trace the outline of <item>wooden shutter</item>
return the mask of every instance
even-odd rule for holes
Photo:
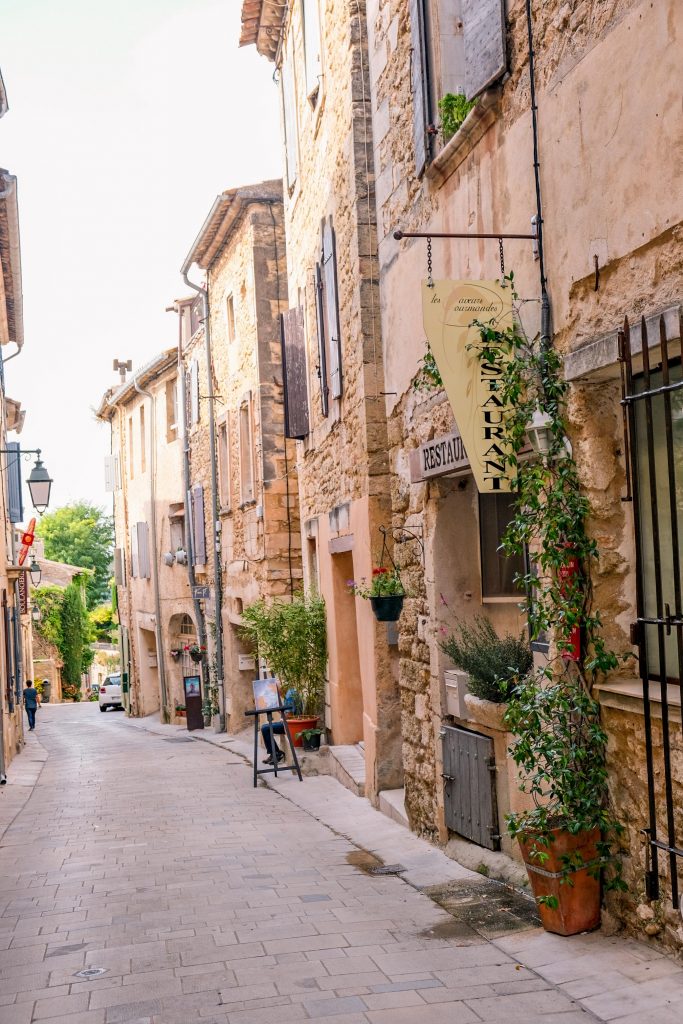
[[[149,542],[149,530],[147,522],[140,522],[136,523],[137,535],[138,573],[140,578],[150,579],[151,572],[151,568]]]
[[[304,439],[309,432],[308,391],[303,307],[298,307],[281,314],[281,339],[284,389],[285,433],[286,438]]]
[[[202,565],[206,563],[206,545],[204,511],[204,498],[202,486],[197,486],[193,488],[192,499],[193,512],[192,519],[193,531],[194,563]]]
[[[105,491],[112,494],[116,489],[117,473],[117,469],[116,465],[117,459],[116,455],[105,456]]]
[[[427,129],[430,118],[428,95],[428,72],[425,36],[424,0],[409,0],[409,7],[411,38],[411,82],[413,101],[413,129],[415,160],[415,171],[418,178],[423,173],[428,159],[429,149]]]
[[[316,309],[319,363],[318,374],[320,385],[322,416],[327,417],[329,410],[329,390],[327,380],[327,363],[326,350],[325,327],[323,307],[323,285],[321,267],[317,262],[316,267]]]
[[[200,417],[199,408],[199,373],[198,362],[195,358],[191,363],[190,372],[190,423],[193,425],[197,423]]]
[[[331,216],[323,225],[323,276],[326,323],[328,334],[328,349],[330,364],[330,390],[333,398],[339,398],[342,392],[341,343],[339,321],[339,309],[337,283],[336,248],[335,234]]]
[[[138,536],[137,525],[133,524],[131,527],[131,534],[130,538],[131,548],[131,571],[130,573],[132,578],[137,578],[139,575],[138,548]]]
[[[119,548],[115,548],[114,553],[114,576],[116,585],[121,586],[125,586],[126,582],[125,571],[125,555],[123,549]]]
[[[292,57],[292,45],[290,36],[281,69],[281,85],[285,139],[286,174],[288,189],[293,189],[297,178],[298,170],[298,149],[295,82],[294,77],[294,65]]]
[[[462,0],[463,18],[463,33],[465,60],[465,96],[471,101],[506,72],[506,40],[504,0]]]
[[[9,522],[14,523],[22,522],[24,514],[21,469],[20,443],[12,441],[6,444],[8,456],[7,461],[8,483],[8,506]]]

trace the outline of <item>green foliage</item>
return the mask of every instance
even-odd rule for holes
[[[414,378],[412,384],[413,390],[417,392],[437,390],[443,388],[443,383],[442,378],[437,366],[436,361],[429,345],[427,345],[427,349],[423,357],[417,373]]]
[[[598,556],[597,545],[585,528],[590,504],[582,493],[577,467],[566,439],[566,400],[568,386],[563,376],[561,357],[551,345],[530,342],[515,325],[501,331],[494,322],[474,322],[481,337],[476,349],[479,359],[503,364],[504,370],[498,391],[509,411],[505,420],[507,446],[506,461],[516,474],[517,492],[515,514],[503,539],[507,553],[523,553],[528,546],[538,571],[524,574],[519,581],[524,587],[532,640],[547,634],[555,650],[545,667],[521,680],[510,701],[504,718],[515,739],[510,753],[522,771],[521,789],[534,797],[534,809],[508,816],[508,828],[513,837],[523,832],[532,837],[531,856],[543,864],[556,827],[575,834],[599,827],[601,864],[590,870],[609,868],[608,887],[624,888],[617,848],[624,827],[614,818],[609,805],[605,748],[606,736],[600,725],[600,708],[591,691],[596,680],[619,665],[619,657],[605,647],[599,612],[592,609],[591,570]],[[527,443],[527,429],[536,410],[548,415],[551,442],[547,453],[520,456]],[[571,632],[576,628],[582,636],[578,662],[572,659]],[[571,871],[580,865],[576,858],[563,864],[564,881],[571,883]],[[569,558],[575,558],[580,571],[566,575]],[[514,277],[506,277],[515,300]]]
[[[63,683],[62,688],[62,695],[63,699],[78,702],[82,699],[82,695],[80,685]]]
[[[448,141],[459,129],[477,101],[468,101],[463,94],[446,93],[438,102],[438,106],[441,117],[441,128],[444,141]]]
[[[102,509],[83,501],[72,503],[42,517],[38,525],[37,534],[44,540],[46,558],[94,570],[90,578],[87,585],[87,601],[89,609],[105,602],[109,596],[114,536],[113,521]]]
[[[103,643],[116,643],[116,637],[117,625],[112,607],[110,603],[106,603],[93,608],[89,613],[89,619],[94,642]]]
[[[41,619],[39,623],[35,623],[34,627],[37,633],[60,650],[62,643],[62,623],[61,610],[65,591],[60,587],[44,585],[32,591],[32,601],[39,607],[41,614]]]
[[[284,689],[294,688],[301,698],[303,715],[307,717],[321,714],[323,707],[327,662],[326,623],[324,600],[316,594],[297,593],[290,601],[276,600],[269,604],[262,598],[242,612],[243,623],[242,632],[280,681]]]
[[[88,646],[90,638],[90,626],[81,596],[81,588],[75,580],[65,589],[61,610],[61,621],[62,641],[60,651],[63,663],[62,674],[63,679],[68,685],[80,687],[82,673],[92,661],[92,652]]]
[[[458,624],[456,631],[441,644],[442,649],[453,661],[456,666],[470,675],[469,689],[477,697],[497,703],[502,703],[508,700],[516,683],[530,672],[533,662],[532,650],[522,631],[518,637],[508,634],[501,638],[497,634],[490,620],[482,616],[477,616],[473,625]]]
[[[395,566],[391,569],[380,565],[372,570],[372,576],[368,584],[366,577],[357,583],[352,580],[346,582],[353,595],[366,599],[374,597],[405,596],[405,590],[399,572]]]

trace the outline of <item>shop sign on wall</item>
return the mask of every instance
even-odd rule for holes
[[[422,281],[423,318],[425,331],[438,367],[478,489],[482,494],[509,491],[514,488],[514,470],[505,462],[509,449],[505,439],[504,423],[507,411],[497,391],[505,368],[502,362],[490,362],[479,358],[477,351],[481,344],[479,332],[471,323],[476,320],[486,323],[493,321],[500,330],[512,324],[512,296],[510,288],[502,288],[498,281],[442,281],[433,281],[433,287]]]
[[[460,434],[457,431],[443,435],[421,445],[409,453],[411,482],[418,482],[448,473],[461,472],[469,469],[469,460]]]

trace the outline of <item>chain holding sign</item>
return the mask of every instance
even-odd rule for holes
[[[500,398],[500,388],[506,362],[511,356],[503,353],[494,360],[483,359],[481,353],[483,343],[478,329],[472,322],[493,323],[497,330],[504,331],[513,324],[512,289],[496,281],[471,281],[430,280],[422,282],[422,295],[424,328],[463,442],[478,489],[483,493],[508,492],[515,489],[516,470],[509,463],[510,445],[506,438],[505,423],[510,411]]]

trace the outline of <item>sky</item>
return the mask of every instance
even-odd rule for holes
[[[104,456],[109,450],[109,428],[93,417],[104,391],[119,380],[112,368],[113,359],[132,359],[135,368],[177,341],[177,321],[165,308],[187,291],[178,271],[217,194],[225,189],[282,175],[278,96],[271,65],[251,47],[238,49],[241,0],[0,0],[0,64],[10,109],[0,123],[0,165],[18,178],[24,301],[25,343],[20,355],[6,364],[6,393],[21,402],[28,415],[20,439],[22,448],[40,448],[54,482],[50,510],[82,498],[111,510],[111,496],[104,492]]]

